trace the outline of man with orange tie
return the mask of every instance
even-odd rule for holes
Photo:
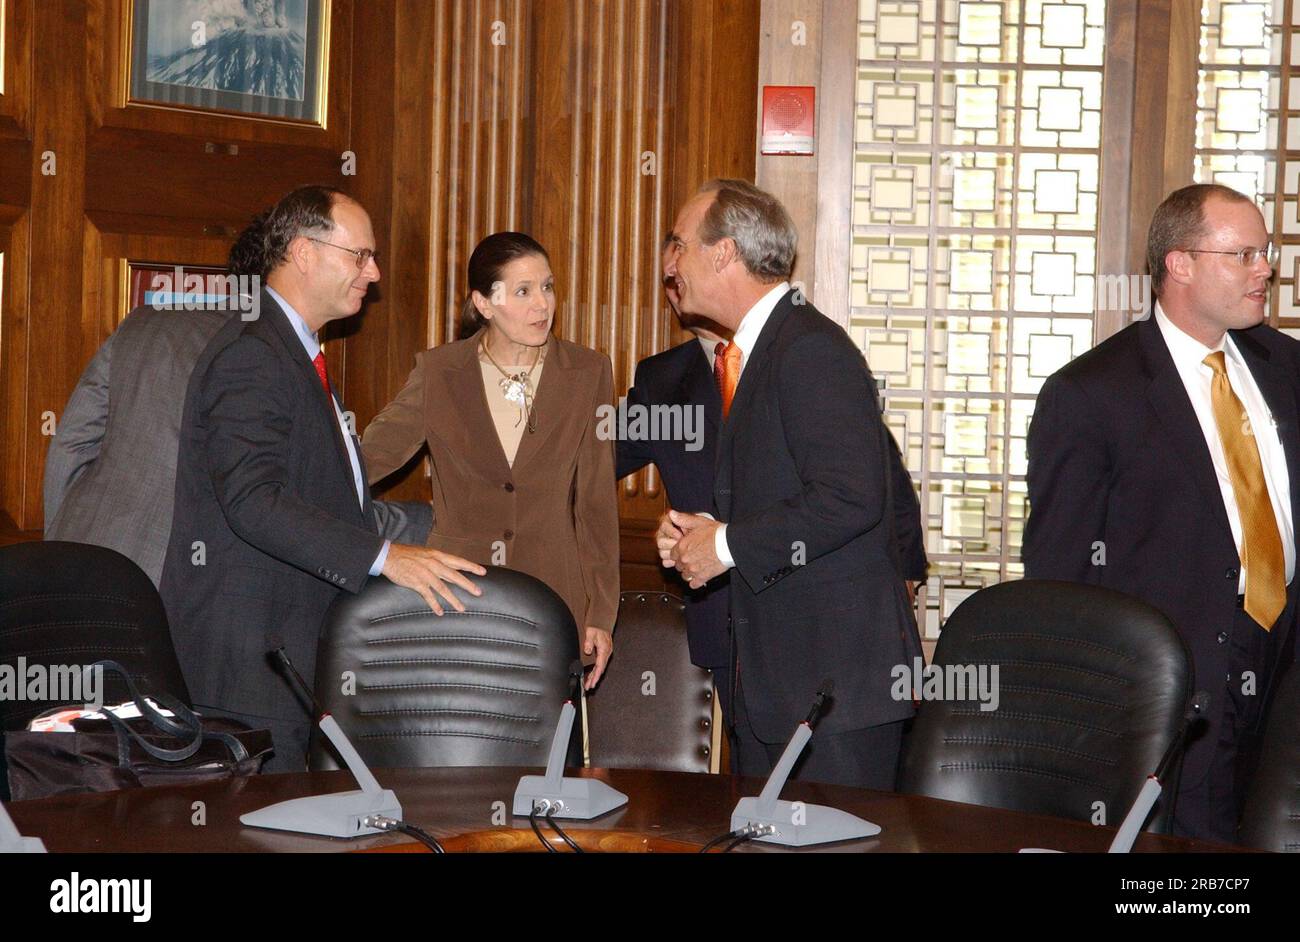
[[[891,458],[873,379],[861,354],[842,329],[801,298],[789,285],[797,237],[788,213],[774,197],[741,180],[713,180],[684,205],[674,225],[664,276],[673,280],[681,308],[733,332],[719,364],[723,421],[718,433],[712,515],[669,512],[661,522],[656,538],[663,564],[676,567],[695,589],[729,571],[735,753],[732,765],[740,774],[766,776],[826,680],[834,682],[833,697],[793,777],[881,789],[893,789],[903,721],[913,714],[912,700],[891,697],[891,671],[920,657],[920,643],[900,569],[889,498]]]
[[[679,325],[693,335],[691,340],[641,360],[636,366],[634,382],[626,398],[629,413],[663,407],[699,410],[701,434],[697,440],[671,440],[650,435],[623,435],[616,444],[617,476],[621,478],[651,463],[655,464],[671,508],[681,511],[711,511],[713,504],[713,482],[724,378],[724,355],[731,331],[680,307],[675,278],[664,278],[665,297]],[[727,736],[733,725],[730,660],[729,605],[730,594],[729,575],[723,574],[699,589],[687,589],[684,599],[688,646],[692,663],[711,671]],[[892,514],[902,572],[907,582],[909,597],[913,599],[916,586],[926,580],[928,568],[918,498],[893,435],[885,437],[891,459]],[[677,252],[671,237],[664,242],[662,265],[667,265]]]
[[[1211,697],[1207,721],[1188,744],[1174,805],[1174,830],[1186,836],[1233,841],[1274,677],[1291,661],[1297,605],[1295,572],[1300,463],[1297,392],[1300,382],[1300,343],[1263,324],[1276,252],[1257,207],[1247,197],[1221,185],[1200,184],[1174,191],[1156,210],[1149,231],[1147,256],[1155,297],[1154,316],[1130,325],[1058,371],[1043,385],[1028,436],[1028,515],[1023,549],[1026,577],[1085,582],[1114,588],[1145,600],[1169,616],[1191,650],[1196,686]]]

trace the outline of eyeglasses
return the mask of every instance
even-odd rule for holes
[[[358,270],[364,269],[369,261],[373,259],[377,264],[379,256],[378,252],[368,249],[351,249],[337,244],[313,237],[307,237],[311,241],[337,248],[355,256]]]
[[[1232,256],[1243,266],[1248,267],[1253,266],[1259,259],[1263,258],[1271,268],[1275,267],[1280,258],[1280,252],[1277,246],[1268,242],[1264,247],[1246,247],[1236,251],[1184,249],[1188,253],[1218,254]]]

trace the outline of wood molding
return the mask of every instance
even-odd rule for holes
[[[841,63],[826,61],[844,53],[843,37],[832,38],[828,49],[823,14],[828,12],[837,27],[850,20],[849,47],[856,63],[856,4],[824,4],[822,0],[766,0],[761,7],[761,33],[755,119],[753,131],[757,185],[777,196],[787,209],[798,232],[798,247],[792,280],[820,310],[822,293],[818,291],[819,239],[834,219],[818,219],[822,202],[844,197],[843,161],[848,160],[851,174],[853,122],[845,122],[841,113],[829,111],[823,94],[829,90],[833,103],[843,104],[844,89],[838,73]],[[762,155],[759,101],[764,87],[772,85],[814,86],[817,90],[816,110],[817,136],[814,155]],[[838,288],[845,296],[840,306],[847,323],[847,254],[844,283]],[[847,131],[848,155],[830,153]],[[823,196],[819,191],[823,171],[828,184],[837,188]],[[849,107],[852,107],[853,65],[849,65]],[[821,132],[833,128],[830,141]],[[827,63],[830,76],[823,74],[823,63]],[[832,83],[829,89],[822,88],[824,80]],[[828,282],[826,295],[835,294]],[[830,164],[823,168],[823,153]],[[846,215],[851,204],[844,205]]]
[[[31,123],[33,0],[3,0],[3,22],[0,26],[0,33],[3,37],[3,90],[0,94],[0,138],[30,139]]]
[[[0,453],[0,511],[9,522],[0,524],[0,529],[31,530],[33,525],[20,526],[19,520],[27,486],[27,450],[30,440],[24,433],[27,426],[26,392],[31,368],[29,337],[30,218],[27,209],[16,210],[6,207],[0,222],[0,254],[3,258],[0,274],[0,374],[3,378],[3,401],[0,405],[0,442],[5,446]]]
[[[1136,180],[1129,149],[1134,137],[1135,87],[1140,69],[1144,85],[1155,79],[1146,72],[1146,62],[1138,53],[1138,0],[1111,0],[1108,9],[1103,95],[1098,213],[1097,268],[1099,276],[1141,274],[1145,268],[1145,251],[1132,252],[1131,244],[1136,235],[1132,221],[1131,203],[1136,186],[1149,186],[1149,181]],[[1106,310],[1108,302],[1097,290],[1093,343],[1099,342],[1129,323],[1129,312]],[[1147,127],[1153,122],[1144,114],[1142,121]]]

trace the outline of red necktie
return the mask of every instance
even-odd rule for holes
[[[315,368],[327,397],[331,396],[325,358],[322,351],[316,355],[313,361]]]

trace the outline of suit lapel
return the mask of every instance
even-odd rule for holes
[[[1147,397],[1179,455],[1204,497],[1204,506],[1209,507],[1221,531],[1231,540],[1231,530],[1221,491],[1208,446],[1191,401],[1153,315],[1139,324],[1140,346],[1146,369],[1151,380],[1147,388]]]
[[[709,360],[698,340],[693,339],[687,342],[695,348],[694,355],[689,358],[673,396],[672,403],[686,406],[703,405],[706,435],[711,438],[717,435],[717,429],[721,419],[721,398]]]
[[[511,467],[507,460],[489,410],[481,367],[477,353],[483,329],[464,342],[455,362],[448,369],[447,383],[460,410],[452,410],[444,416],[453,427],[463,425],[469,457],[484,468],[490,480],[506,481],[511,479]]]
[[[735,426],[735,417],[746,410],[755,395],[754,391],[760,381],[760,374],[770,346],[785,320],[792,313],[791,290],[778,300],[763,328],[747,360],[743,363],[740,379],[727,417],[723,419],[719,439],[719,454],[729,449]]]
[[[728,415],[722,419],[715,458],[714,491],[716,508],[719,512],[719,519],[726,520],[730,518],[732,492],[731,483],[733,474],[732,445],[738,418],[748,409],[755,395],[768,352],[775,337],[792,311],[791,291],[778,300],[763,328],[747,361],[742,364],[742,372]]]
[[[1300,477],[1300,421],[1296,398],[1296,378],[1272,360],[1270,351],[1246,332],[1232,331],[1233,340],[1251,372],[1273,419],[1286,461],[1289,482],[1292,524],[1294,529],[1300,518],[1300,488],[1297,484]],[[1294,579],[1290,589],[1293,595],[1300,587],[1300,579]]]
[[[524,431],[512,468],[516,472],[539,454],[544,444],[553,432],[557,424],[556,419],[564,409],[566,403],[576,391],[574,377],[573,364],[563,346],[553,339],[548,344],[546,358],[535,394],[534,409],[536,420],[536,432]]]
[[[269,293],[263,292],[263,310],[271,309],[279,316],[271,316],[268,321],[282,345],[284,353],[293,364],[301,385],[306,385],[303,394],[325,424],[333,444],[337,460],[337,464],[349,493],[356,495],[356,485],[351,464],[334,409],[332,383],[330,397],[323,396],[319,376],[286,312],[280,306]],[[354,503],[359,515],[365,516],[360,503]]]

